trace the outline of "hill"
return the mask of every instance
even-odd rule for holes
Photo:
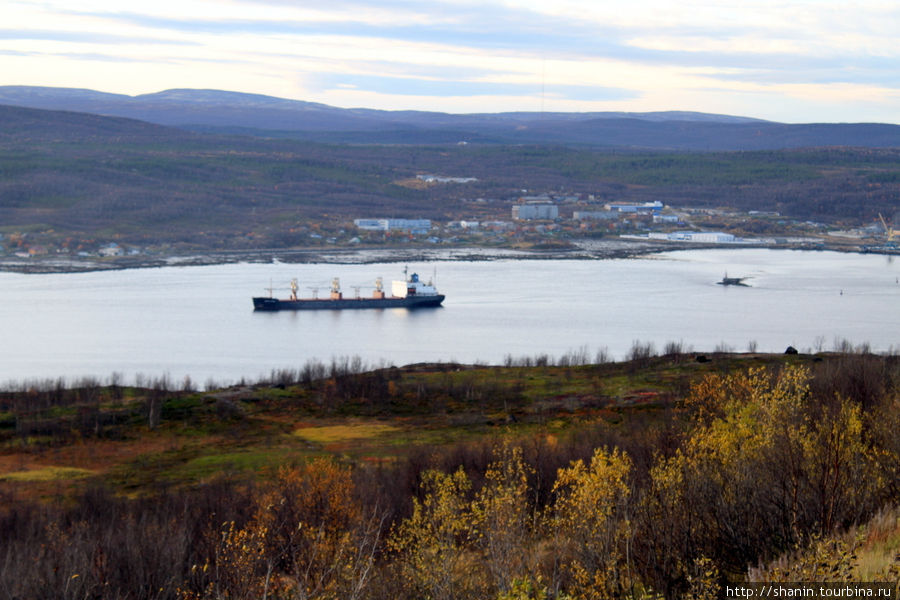
[[[837,582],[883,581],[897,591],[900,463],[897,357],[860,354],[695,356],[672,351],[665,356],[641,356],[624,363],[586,364],[587,357],[521,359],[500,367],[429,363],[370,370],[348,358],[273,373],[268,381],[202,392],[161,379],[134,386],[85,380],[68,389],[61,381],[29,382],[17,390],[0,390],[0,576],[10,597],[27,598],[397,598],[517,599],[594,597],[647,600],[713,598],[722,586],[750,581]]]
[[[156,125],[151,123],[130,118],[112,117],[82,112],[68,111],[51,111],[0,104],[0,135],[5,142],[16,141],[27,144],[42,141],[55,141],[67,143],[117,140],[134,142],[139,141],[162,140],[174,141],[192,137],[190,133],[178,129]]]
[[[146,247],[177,246],[185,250],[280,248],[327,244],[328,236],[343,244],[358,234],[351,219],[367,217],[509,220],[511,206],[526,190],[580,196],[583,202],[564,208],[596,207],[606,201],[657,201],[681,207],[774,211],[792,219],[857,223],[895,214],[900,193],[900,150],[839,148],[749,152],[705,152],[614,151],[554,145],[351,145],[246,136],[202,134],[120,117],[4,106],[0,108],[0,232],[6,252],[28,250],[36,246],[82,251],[109,242]],[[423,184],[415,176],[428,173],[476,178],[465,184]]]
[[[131,97],[79,89],[6,86],[0,88],[0,104],[55,110],[65,110],[131,118],[184,129],[221,133],[237,133],[273,137],[288,137],[324,142],[376,144],[437,144],[461,142],[488,144],[551,144],[609,148],[709,151],[760,150],[831,146],[900,147],[900,126],[887,124],[782,124],[744,117],[678,111],[645,113],[603,112],[575,113],[516,112],[492,114],[453,114],[417,111],[388,111],[368,109],[345,109],[315,103],[227,91],[178,89]]]

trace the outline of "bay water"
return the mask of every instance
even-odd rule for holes
[[[95,377],[105,381],[115,372],[128,382],[142,376],[224,384],[266,376],[274,369],[299,369],[306,361],[356,357],[372,367],[434,361],[501,364],[509,357],[605,353],[612,359],[624,358],[636,342],[653,345],[660,352],[669,341],[699,353],[716,350],[782,352],[789,345],[803,351],[829,350],[844,340],[882,352],[900,351],[900,262],[887,256],[757,249],[683,250],[622,260],[504,260],[408,264],[425,280],[434,279],[439,291],[447,296],[441,309],[390,309],[254,313],[250,297],[266,295],[271,280],[276,297],[288,297],[291,278],[300,280],[300,296],[327,295],[332,277],[340,277],[345,296],[370,295],[376,278],[401,279],[404,264],[234,264],[61,274],[0,273],[0,386],[37,379]],[[717,285],[725,274],[746,278],[747,287]]]

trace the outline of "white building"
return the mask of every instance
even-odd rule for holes
[[[658,239],[662,240],[701,243],[732,243],[736,241],[735,235],[720,232],[697,232],[683,231],[681,232],[666,233],[652,232],[647,235],[651,239]]]
[[[359,229],[370,230],[387,230],[387,219],[357,219],[353,222]]]
[[[411,233],[427,233],[431,228],[431,221],[428,219],[357,219],[353,222],[359,229],[377,231],[385,231],[396,230],[407,231]]]
[[[512,207],[512,218],[515,220],[532,220],[536,219],[543,220],[552,220],[558,218],[558,207],[551,202],[539,202],[530,202],[523,204],[517,204]]]
[[[123,249],[116,243],[109,243],[101,248],[98,252],[99,256],[109,257],[113,257],[122,256],[124,253]]]
[[[417,178],[422,181],[429,183],[459,183],[461,184],[475,182],[479,180],[474,177],[452,177],[437,175],[425,174],[423,175],[417,175]]]
[[[650,213],[659,213],[663,208],[662,202],[656,201],[638,204],[632,203],[610,203],[605,205],[606,210],[624,213],[641,213],[645,214]]]
[[[489,221],[481,223],[481,227],[485,229],[497,232],[504,232],[511,231],[515,229],[515,225],[513,223],[505,221]]]
[[[705,243],[730,243],[735,241],[735,237],[734,235],[721,232],[700,232],[691,234],[690,241]]]

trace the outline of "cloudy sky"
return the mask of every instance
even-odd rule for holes
[[[0,85],[31,85],[85,88],[132,95],[174,88],[208,88],[264,94],[346,107],[434,110],[454,113],[515,111],[634,111],[687,110],[757,117],[787,122],[900,122],[900,3],[896,0],[625,0],[317,0],[156,0],[152,2],[123,0],[0,0]]]

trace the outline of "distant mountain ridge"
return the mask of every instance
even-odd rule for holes
[[[732,150],[758,150],[825,146],[900,147],[900,126],[874,123],[792,125],[744,117],[680,111],[641,113],[613,112],[568,113],[515,112],[486,114],[456,114],[420,111],[387,111],[363,108],[345,109],[322,104],[255,94],[214,90],[175,89],[132,97],[83,89],[19,86],[0,86],[0,104],[59,111],[70,111],[133,119],[192,131],[295,138],[341,143],[436,144],[463,142],[493,144],[551,144],[595,147],[705,151]]]

